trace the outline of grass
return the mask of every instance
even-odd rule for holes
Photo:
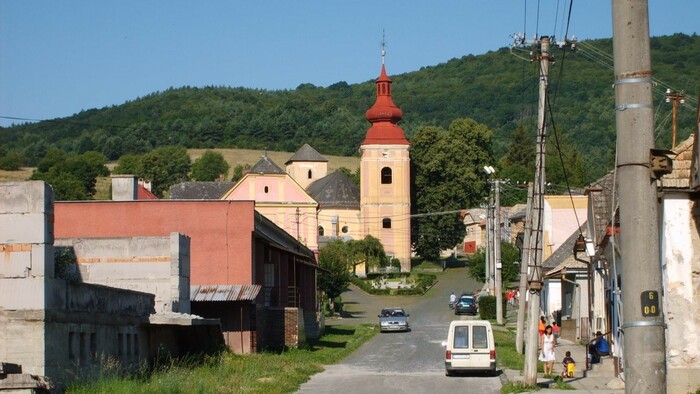
[[[311,341],[303,348],[287,350],[281,353],[264,352],[250,355],[238,355],[228,352],[213,356],[177,361],[158,366],[151,372],[143,374],[135,374],[125,377],[112,376],[94,383],[80,383],[69,387],[67,392],[72,393],[216,393],[287,393],[294,392],[314,374],[323,371],[323,365],[337,363],[377,333],[376,325],[359,325],[357,326],[327,326],[325,335],[317,340]]]
[[[524,364],[524,356],[517,352],[515,345],[515,332],[512,330],[503,331],[499,330],[493,330],[497,353],[498,362],[500,367],[515,370],[523,370]]]
[[[519,382],[509,382],[501,387],[501,394],[506,394],[538,391],[541,389],[539,386],[533,385],[527,385],[523,383]]]

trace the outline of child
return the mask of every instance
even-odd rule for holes
[[[575,367],[575,362],[571,356],[571,352],[570,351],[566,351],[565,356],[562,363],[564,367],[564,368],[561,375],[563,379],[567,377],[572,378],[574,377]]]

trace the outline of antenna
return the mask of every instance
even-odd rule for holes
[[[382,65],[386,64],[385,63],[386,47],[385,31],[383,28],[382,33],[381,48]]]

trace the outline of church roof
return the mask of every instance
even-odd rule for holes
[[[377,96],[374,104],[366,113],[366,118],[372,125],[367,132],[366,136],[361,145],[410,145],[406,139],[403,130],[396,123],[401,120],[403,115],[402,111],[394,104],[391,94],[391,81],[386,73],[385,67],[382,63],[381,73],[376,82],[376,92]]]
[[[328,162],[328,160],[312,147],[308,144],[305,143],[287,162],[285,162],[286,165],[293,162]]]
[[[319,203],[320,208],[346,208],[359,209],[360,205],[360,194],[359,189],[345,173],[336,171],[314,182],[306,188],[307,193]]]
[[[265,154],[249,171],[249,173],[258,174],[286,174],[286,172],[282,169],[270,158]]]
[[[236,184],[232,182],[183,182],[170,187],[169,192],[169,198],[175,200],[218,200]]]

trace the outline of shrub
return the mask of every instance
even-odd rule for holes
[[[497,320],[496,305],[496,296],[483,296],[478,300],[479,309],[479,313],[482,319],[487,320]],[[505,319],[506,308],[507,302],[504,294],[502,298],[502,310],[503,316]]]

